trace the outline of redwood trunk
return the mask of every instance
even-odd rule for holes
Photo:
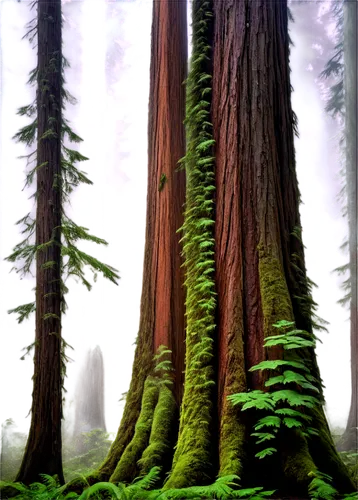
[[[62,410],[61,335],[61,237],[60,233],[61,219],[61,67],[62,63],[61,42],[61,0],[49,0],[45,2],[38,2],[38,80],[37,103],[37,162],[39,166],[37,179],[36,246],[45,245],[42,249],[38,249],[36,257],[36,327],[33,388],[30,431],[21,467],[16,480],[27,484],[40,480],[39,474],[58,475],[59,481],[63,484],[61,426]]]
[[[252,448],[246,444],[245,421],[243,416],[232,411],[225,398],[229,393],[262,388],[264,380],[256,371],[254,376],[247,370],[269,356],[278,357],[280,351],[266,353],[262,346],[265,337],[274,334],[273,324],[280,319],[295,321],[297,327],[312,331],[309,287],[305,272],[303,245],[300,239],[299,194],[295,170],[293,127],[294,119],[290,101],[289,56],[289,43],[287,27],[287,2],[283,0],[272,2],[261,0],[243,1],[228,0],[214,2],[213,121],[216,145],[216,283],[218,294],[218,376],[220,435],[219,453],[221,474],[236,473],[241,474],[246,452],[251,456]],[[314,417],[322,435],[310,443],[288,436],[292,443],[292,450],[283,443],[279,461],[260,470],[263,480],[271,483],[272,474],[290,490],[295,483],[296,493],[307,491],[309,480],[307,473],[318,468],[332,475],[341,491],[351,489],[351,482],[334,449],[323,410]],[[307,356],[312,363],[314,375],[320,377],[314,352],[308,352]]]
[[[160,345],[165,345],[172,350],[172,358],[175,371],[174,392],[178,405],[182,397],[185,344],[183,271],[178,231],[183,222],[183,207],[185,199],[185,171],[177,171],[179,161],[185,154],[185,133],[183,124],[185,112],[185,88],[183,84],[187,73],[187,46],[186,1],[161,0],[153,3],[148,133],[148,172],[146,236],[139,332],[134,362],[132,379],[120,427],[107,459],[99,470],[101,476],[108,479],[112,474],[122,453],[133,437],[135,425],[140,411],[144,382],[151,370],[153,356]]]

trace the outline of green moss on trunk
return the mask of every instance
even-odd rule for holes
[[[193,52],[187,86],[187,125],[188,137],[185,161],[187,176],[186,206],[184,218],[183,235],[186,276],[185,284],[187,293],[186,302],[187,327],[186,334],[186,364],[184,393],[181,411],[179,437],[173,461],[173,468],[164,489],[181,488],[209,482],[212,464],[212,432],[214,405],[213,333],[215,329],[215,307],[216,309],[214,274],[214,240],[213,193],[215,189],[212,126],[210,120],[211,92],[211,34],[212,0],[193,0]]]
[[[264,337],[274,335],[278,331],[272,326],[278,321],[284,319],[291,322],[293,315],[291,301],[282,265],[279,259],[275,256],[271,247],[266,247],[262,244],[258,245],[259,259],[259,267],[260,287],[262,306],[264,321]]]
[[[172,454],[173,438],[173,430],[175,430],[175,418],[177,414],[177,407],[174,396],[171,389],[164,384],[162,384],[159,390],[159,398],[154,413],[153,422],[148,446],[144,451],[142,457],[138,463],[141,474],[147,474],[153,466],[159,466],[163,467],[169,471]]]
[[[243,414],[238,408],[231,405],[227,399],[226,395],[242,392],[246,392],[247,386],[245,370],[244,347],[242,337],[238,336],[229,342],[227,358],[228,361],[226,379],[226,385],[224,392],[220,410],[219,461],[219,476],[221,477],[230,474],[235,474],[241,477],[243,470],[243,465],[246,459],[245,446],[245,442],[247,437],[245,418]]]
[[[133,438],[126,448],[119,461],[110,479],[111,482],[130,482],[136,477],[138,470],[137,462],[148,445],[151,431],[154,412],[158,399],[159,391],[158,382],[149,376],[144,385],[142,404],[139,417],[135,427],[135,432]]]

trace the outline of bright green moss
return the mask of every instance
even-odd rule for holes
[[[222,402],[222,406],[220,418],[219,462],[219,476],[221,477],[230,474],[236,474],[241,477],[245,453],[244,448],[246,433],[244,419],[243,415],[238,407],[234,407],[225,397]],[[232,338],[228,345],[228,363],[224,390],[226,394],[232,394],[246,392],[247,388],[245,368],[243,337],[243,332],[237,332]]]
[[[129,482],[135,478],[138,471],[137,462],[148,445],[152,424],[154,412],[158,399],[159,389],[157,381],[153,377],[148,377],[145,381],[140,414],[135,427],[135,432],[133,438],[124,451],[110,479],[111,482]]]
[[[241,477],[243,468],[243,463],[245,459],[244,445],[246,436],[245,427],[240,410],[227,402],[225,402],[222,416],[220,434],[220,446],[219,450],[220,458],[220,467],[219,476],[225,476],[229,474],[236,474]]]
[[[162,384],[159,390],[159,398],[154,413],[153,422],[148,446],[144,451],[142,457],[138,463],[141,475],[148,473],[153,466],[163,466],[168,469],[168,463],[164,463],[171,460],[172,444],[172,435],[175,417],[177,413],[177,408],[174,396],[170,388],[166,385]]]
[[[281,262],[273,253],[272,247],[264,247],[261,243],[258,248],[259,254],[259,272],[260,286],[264,324],[264,337],[278,333],[273,326],[279,320],[285,319],[290,322],[293,318],[293,314],[291,301]]]
[[[210,40],[212,9],[212,0],[193,0],[193,52],[187,86],[187,108],[186,113],[187,135],[187,153],[185,159],[187,178],[186,201],[183,230],[183,248],[185,259],[186,278],[185,282],[187,294],[186,303],[187,328],[186,333],[186,366],[184,392],[181,412],[179,436],[173,462],[173,468],[164,489],[180,488],[209,482],[211,471],[212,436],[214,371],[213,366],[213,335],[215,328],[215,309],[216,305],[214,275],[214,233],[213,196],[215,185],[212,127],[210,120],[211,92],[211,51]]]

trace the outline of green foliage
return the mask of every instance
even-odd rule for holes
[[[65,213],[65,205],[74,189],[81,184],[92,184],[84,172],[78,169],[76,164],[89,159],[79,152],[68,147],[68,143],[79,143],[83,140],[73,131],[65,117],[61,116],[61,176],[55,180],[54,189],[61,190],[62,220],[61,227],[55,229],[60,229],[62,237],[61,246],[62,252],[62,279],[64,283],[71,274],[79,277],[81,282],[90,290],[91,286],[84,276],[83,266],[89,266],[93,273],[100,272],[107,279],[117,284],[119,277],[115,269],[78,250],[75,244],[81,240],[107,245],[106,241],[88,233],[87,229],[74,223]],[[46,247],[34,245],[36,221],[29,213],[15,224],[23,225],[22,234],[26,235],[25,239],[14,247],[13,252],[5,259],[13,263],[20,262],[13,269],[22,276],[30,273],[38,251]],[[65,109],[65,102],[75,103],[76,101],[64,87],[64,68],[69,67],[69,63],[63,56],[59,58],[56,53],[45,72],[60,72],[61,98],[61,110]],[[35,118],[29,125],[25,125],[14,137],[15,140],[30,146],[36,142],[38,125]],[[28,169],[25,186],[30,187],[33,183],[36,172],[46,164],[37,165],[36,150],[26,156]],[[21,322],[29,316],[36,308],[30,303],[12,309],[8,312],[19,314],[17,321]],[[29,83],[37,85],[40,92],[46,84],[46,79],[44,75],[40,76],[37,67],[30,74]],[[37,100],[29,105],[20,107],[18,111],[18,115],[32,117],[37,115]],[[28,33],[24,36],[32,39],[37,35],[37,21],[35,18],[28,26]],[[48,129],[40,140],[47,139],[54,134],[53,124],[50,117]],[[54,239],[43,244],[50,246],[56,243]],[[67,287],[63,284],[62,288],[63,294],[67,292]],[[38,197],[35,191],[34,198]],[[50,262],[44,264],[50,266]]]
[[[273,326],[284,333],[266,337],[264,341],[264,347],[269,348],[279,345],[288,352],[289,359],[264,361],[253,367],[249,371],[262,370],[270,370],[277,373],[277,369],[284,368],[281,374],[272,376],[264,383],[267,388],[289,385],[289,389],[278,389],[267,392],[256,390],[245,393],[234,394],[227,397],[233,405],[242,404],[242,411],[250,409],[265,411],[267,415],[259,419],[254,425],[254,431],[251,435],[256,437],[256,444],[274,440],[282,426],[290,429],[295,428],[306,437],[318,433],[314,428],[309,427],[309,423],[312,419],[308,413],[310,409],[321,405],[319,382],[311,375],[308,368],[300,358],[300,349],[315,346],[315,336],[302,330],[294,329],[294,322],[280,321]],[[255,456],[261,459],[275,452],[277,448],[269,447],[258,452]],[[291,352],[295,350],[299,351],[297,355]],[[265,428],[267,432],[257,432]],[[283,407],[282,402],[289,406]],[[291,369],[285,369],[288,365]]]
[[[104,277],[116,284],[119,277],[116,269],[99,261],[93,257],[79,250],[76,245],[79,240],[94,242],[98,244],[108,244],[104,240],[89,234],[87,229],[76,224],[66,215],[65,206],[68,202],[72,191],[81,184],[92,184],[84,172],[78,168],[77,164],[88,159],[77,151],[68,147],[69,143],[78,143],[83,141],[71,128],[68,122],[63,115],[66,101],[74,104],[75,100],[64,87],[64,68],[69,66],[68,62],[59,51],[53,53],[46,68],[42,68],[42,75],[37,66],[30,74],[29,83],[36,85],[38,95],[42,92],[49,91],[48,74],[58,74],[61,95],[60,102],[53,102],[54,96],[50,94],[51,109],[61,110],[61,127],[60,132],[61,150],[60,173],[54,177],[52,189],[60,193],[61,207],[61,226],[52,228],[52,236],[50,240],[36,246],[36,219],[29,213],[16,223],[23,226],[21,233],[26,237],[14,247],[12,253],[5,259],[15,264],[12,269],[22,276],[29,274],[33,269],[38,253],[49,247],[56,245],[61,245],[61,259],[59,263],[48,261],[43,264],[44,269],[59,265],[61,276],[60,292],[61,312],[65,312],[67,307],[65,296],[68,290],[65,282],[69,276],[77,276],[89,291],[92,287],[85,276],[83,268],[87,266],[94,274],[95,281],[99,271]],[[32,118],[31,123],[26,125],[14,136],[15,140],[23,143],[28,147],[45,141],[58,138],[58,132],[56,128],[57,117],[51,116],[47,119],[48,129],[38,138],[38,119],[37,98],[30,105],[19,107],[18,115]],[[25,156],[27,160],[27,171],[25,187],[32,187],[37,171],[47,165],[47,162],[37,164],[37,149],[30,154]],[[36,310],[35,301],[10,309],[8,313],[16,313],[19,324]],[[61,364],[62,386],[66,371],[66,363],[68,359],[65,353],[67,343],[61,338]],[[28,31],[25,36],[32,40],[37,36],[37,22],[36,17],[28,26]],[[49,313],[45,313],[44,319],[50,318]],[[37,191],[33,195],[36,204]]]
[[[96,467],[96,460],[98,463],[109,448],[108,433],[98,429],[85,434],[85,450],[81,456],[75,456],[75,447],[65,440],[63,452],[65,477],[70,483],[61,487],[54,478],[43,475],[43,483],[34,483],[28,487],[19,483],[1,482],[0,487],[1,498],[6,498],[5,493],[11,493],[12,498],[17,491],[16,500],[42,500],[99,499],[140,500],[201,499],[205,500],[220,499],[227,500],[237,498],[256,500],[261,500],[271,497],[274,491],[264,491],[262,487],[239,489],[238,483],[239,477],[235,475],[228,475],[218,478],[212,485],[173,489],[153,489],[163,479],[161,467],[155,466],[148,470],[148,474],[136,478],[131,484],[98,482],[91,486],[83,478],[73,479],[75,475],[88,475],[91,470]],[[161,432],[168,432],[164,428],[168,422],[159,415],[165,407],[159,400],[155,410],[149,445],[143,454],[144,463],[150,455],[150,446],[167,440],[165,435],[160,436]],[[170,356],[171,351],[162,346],[155,357],[158,365],[165,356]],[[166,394],[170,387],[158,377],[159,390]],[[6,425],[11,427],[13,423],[9,420]],[[25,444],[26,436],[24,436],[23,445]],[[15,467],[14,476],[17,471]]]
[[[161,472],[159,467],[153,467],[146,476],[135,479],[132,484],[127,486],[122,483],[99,482],[91,486],[86,486],[83,492],[67,492],[67,485],[60,487],[56,479],[42,474],[43,483],[34,483],[27,487],[19,483],[8,483],[0,482],[0,492],[12,491],[12,496],[19,500],[68,500],[72,499],[83,500],[99,500],[103,499],[124,500],[184,500],[188,499],[199,500],[229,500],[237,498],[252,500],[262,500],[270,498],[276,490],[266,491],[261,487],[238,489],[239,476],[231,475],[219,478],[213,484],[206,486],[194,486],[186,488],[164,490],[160,489],[153,490],[153,485],[160,479]]]
[[[291,355],[292,360],[284,360],[264,361],[252,367],[249,371],[262,370],[275,370],[279,367],[291,366],[290,370],[284,370],[282,374],[268,379],[265,383],[266,387],[289,384],[293,385],[293,389],[271,391],[267,392],[256,390],[247,393],[231,394],[227,399],[234,405],[242,405],[241,412],[254,407],[257,410],[266,410],[269,414],[257,421],[254,425],[255,432],[250,434],[257,438],[256,445],[276,439],[279,429],[283,426],[290,428],[296,428],[304,437],[309,439],[311,435],[318,435],[317,429],[310,427],[311,417],[304,412],[304,408],[313,408],[322,403],[315,397],[314,393],[319,393],[319,384],[310,373],[307,367],[295,355]],[[269,347],[280,345],[289,350],[305,347],[315,347],[316,336],[302,330],[295,329],[286,331],[294,326],[293,322],[282,320],[272,326],[286,332],[280,335],[265,337],[264,346]],[[328,500],[334,500],[338,492],[330,483],[333,478],[317,470],[309,473],[313,478],[309,486],[308,491],[310,498],[318,498]],[[273,447],[268,447],[255,454],[257,458],[262,459],[275,453],[277,449]],[[358,463],[349,470],[355,481],[358,475]],[[357,499],[356,494],[347,494],[342,497],[351,500]],[[280,401],[285,401],[290,407],[276,407]],[[266,428],[266,432],[256,432]],[[348,454],[355,458],[358,454]],[[307,394],[306,390],[314,394]]]
[[[143,452],[148,445],[151,432],[153,417],[159,394],[159,387],[153,377],[148,377],[145,382],[143,394],[140,414],[135,427],[135,432],[133,438],[124,451],[111,477],[111,482],[124,481],[128,482],[136,475],[137,469],[137,462],[141,457]]]
[[[213,332],[215,328],[215,309],[216,305],[214,275],[214,208],[213,203],[215,188],[214,163],[212,127],[210,115],[211,97],[211,40],[212,6],[211,0],[194,0],[192,11],[192,24],[193,30],[191,63],[187,83],[187,103],[186,108],[187,148],[186,157],[180,162],[185,164],[187,184],[182,243],[184,256],[187,324],[186,333],[186,366],[184,392],[180,422],[179,440],[175,451],[172,471],[165,486],[168,490],[173,487],[185,487],[202,482],[208,482],[208,469],[210,463],[212,407],[212,391],[215,384],[213,369]]]

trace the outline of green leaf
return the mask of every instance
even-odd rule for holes
[[[255,436],[259,438],[260,439],[256,441],[256,444],[260,444],[265,441],[275,439],[276,437],[275,435],[270,433],[265,433],[255,432],[250,434],[252,435],[250,436]]]
[[[281,418],[273,415],[272,415],[261,418],[258,421],[254,426],[255,430],[259,430],[263,428],[264,427],[274,427],[279,428],[281,424]]]
[[[302,418],[304,420],[308,422],[312,421],[312,417],[311,417],[300,412],[296,410],[289,408],[281,408],[276,410],[275,409],[275,414],[282,415],[286,415],[292,417]]]
[[[265,370],[266,369],[275,370],[280,366],[290,366],[296,368],[301,369],[306,372],[309,372],[309,370],[305,365],[304,363],[296,361],[278,360],[267,360],[269,361],[264,361],[250,368],[249,371]]]
[[[320,404],[319,400],[312,396],[301,394],[296,391],[290,390],[282,390],[280,391],[276,391],[272,393],[272,398],[275,402],[282,401],[287,401],[290,406],[305,406],[312,409],[315,405]]]
[[[299,428],[303,426],[303,423],[298,420],[294,418],[289,417],[285,417],[284,419],[283,417],[283,423],[286,427],[291,428]]]
[[[19,315],[17,319],[17,320],[19,324],[21,323],[30,316],[33,311],[34,313],[36,309],[35,302],[31,302],[31,303],[24,304],[17,307],[13,309],[8,310],[8,314],[10,314],[15,313]]]
[[[260,459],[265,458],[263,457],[269,456],[278,451],[277,450],[276,448],[270,448],[272,447],[268,448],[267,448],[256,454],[255,453],[255,457],[259,458]]]
[[[214,139],[211,139],[204,141],[199,144],[196,148],[196,151],[205,151],[209,148],[215,144],[215,140]]]

